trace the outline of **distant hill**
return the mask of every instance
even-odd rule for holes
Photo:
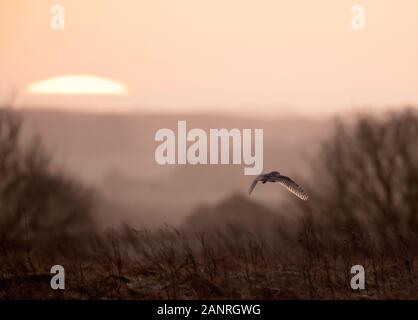
[[[215,205],[198,206],[190,215],[186,217],[183,226],[186,230],[197,232],[201,232],[224,231],[226,228],[235,227],[257,232],[271,231],[273,225],[281,221],[281,217],[272,210],[256,201],[249,199],[245,194],[235,193],[223,199]]]

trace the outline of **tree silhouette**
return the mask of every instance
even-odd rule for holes
[[[47,238],[83,232],[91,226],[92,221],[90,213],[92,204],[90,192],[73,179],[51,168],[49,156],[42,146],[40,139],[35,138],[27,145],[23,145],[21,138],[22,119],[15,113],[7,109],[2,109],[0,113],[0,241],[18,240],[29,234],[33,240],[39,237]]]

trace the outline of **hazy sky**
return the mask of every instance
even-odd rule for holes
[[[129,107],[138,110],[246,110],[267,114],[274,111],[293,111],[307,113],[344,110],[353,106],[367,105],[382,106],[406,103],[418,103],[418,0],[365,0],[361,1],[333,0],[291,0],[82,0],[0,0],[0,94],[4,99],[14,88],[19,90],[21,103],[57,102],[80,108],[93,104],[100,109],[124,110]],[[111,79],[126,84],[128,90],[126,95],[115,97],[79,97],[57,96],[40,97],[27,94],[28,85],[39,81],[60,76],[85,74]],[[356,4],[364,5],[366,12],[366,30],[355,31],[350,28],[351,7]],[[50,27],[50,6],[61,3],[65,9],[65,30],[53,31]]]

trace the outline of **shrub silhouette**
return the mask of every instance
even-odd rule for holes
[[[321,216],[338,237],[353,235],[360,239],[367,234],[381,248],[388,252],[396,253],[400,247],[411,249],[416,247],[418,224],[418,114],[412,110],[396,113],[389,113],[380,118],[376,118],[366,115],[360,116],[354,124],[338,122],[333,137],[324,144],[319,163],[310,188],[315,197],[309,209],[316,217]]]
[[[18,243],[29,237],[33,246],[38,241],[47,245],[51,245],[50,241],[55,237],[59,237],[75,235],[85,232],[92,226],[91,208],[92,204],[90,192],[73,179],[52,168],[48,154],[43,148],[39,138],[35,138],[26,145],[22,143],[21,135],[22,121],[19,115],[9,109],[1,109],[0,114],[0,241],[4,245],[10,241]]]

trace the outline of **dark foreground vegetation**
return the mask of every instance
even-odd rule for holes
[[[126,225],[112,231],[99,231],[94,222],[94,194],[76,181],[54,169],[38,140],[23,145],[20,140],[21,122],[16,114],[6,110],[0,112],[0,299],[24,298],[107,299],[151,299],[234,298],[277,299],[322,298],[351,299],[418,299],[418,269],[416,265],[418,254],[418,114],[411,109],[378,117],[363,115],[349,121],[337,121],[334,133],[326,142],[317,158],[311,164],[312,176],[301,181],[311,196],[308,202],[294,200],[274,210],[241,194],[232,195],[216,206],[199,207],[179,228],[167,226],[156,232],[133,229]],[[350,288],[350,268],[358,263],[366,269],[366,290],[354,291]],[[66,289],[53,291],[50,287],[50,267],[57,264],[64,265],[66,273]]]

